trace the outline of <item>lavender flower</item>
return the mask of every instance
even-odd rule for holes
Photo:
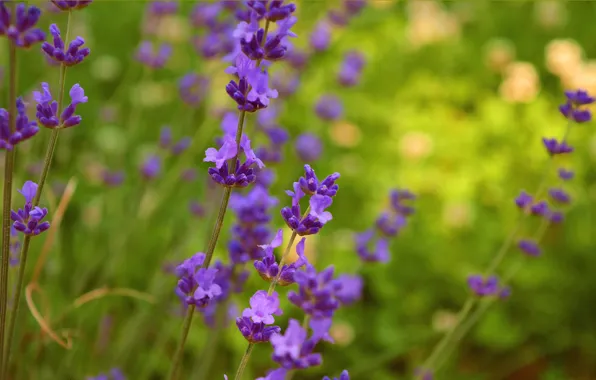
[[[149,155],[141,165],[140,170],[142,174],[145,179],[153,179],[160,175],[161,169],[161,158],[156,155]]]
[[[227,68],[225,73],[238,75],[238,82],[231,80],[226,87],[226,91],[231,98],[237,103],[238,109],[248,112],[254,112],[260,109],[268,107],[269,102],[269,98],[277,98],[278,94],[276,90],[269,88],[268,83],[268,72],[260,70],[252,60],[241,52],[236,58],[235,65]]]
[[[371,243],[375,237],[375,230],[371,229],[355,235],[356,250],[362,261],[369,262],[378,262],[385,263],[389,261],[389,241],[385,238],[377,238],[374,244],[374,250],[370,250]]]
[[[41,10],[35,6],[27,7],[24,2],[17,4],[14,14],[7,8],[4,1],[0,1],[0,36],[5,35],[18,47],[27,48],[35,44],[45,40],[45,33],[38,28],[34,28],[40,18]]]
[[[86,7],[90,4],[91,4],[93,0],[51,0],[52,3],[59,9],[63,11],[78,10]]]
[[[340,375],[340,377],[338,378],[334,378],[332,379],[334,380],[350,380],[349,374],[347,370],[344,370]],[[321,380],[333,380],[326,376]]]
[[[183,153],[190,146],[193,140],[189,137],[183,137],[173,145],[171,149],[171,153],[174,155],[179,155]]]
[[[331,28],[329,24],[325,21],[319,21],[316,25],[311,34],[310,39],[310,44],[314,51],[321,52],[327,50],[331,41]]]
[[[365,64],[365,59],[362,53],[355,51],[351,51],[346,53],[340,71],[338,75],[338,80],[341,85],[348,87],[355,86],[359,82],[362,70]]]
[[[322,119],[327,121],[331,121],[339,119],[343,113],[343,107],[340,101],[336,96],[330,95],[322,95],[316,104],[315,109],[316,114]]]
[[[277,368],[279,369],[272,370],[267,373],[266,377],[260,377],[255,380],[284,380],[286,379],[287,371],[285,368]]]
[[[557,188],[552,188],[549,190],[549,194],[552,200],[556,202],[564,204],[568,204],[571,200],[571,198],[568,193],[566,193],[563,189]]]
[[[271,295],[267,295],[267,291],[259,290],[250,298],[250,308],[245,309],[242,314],[242,317],[250,318],[254,323],[262,323],[269,325],[274,323],[274,315],[281,315],[282,311],[279,307],[279,298],[277,292],[273,292]]]
[[[517,198],[516,196],[515,202],[518,208],[522,209],[526,209],[527,207],[532,205],[533,201],[533,197],[526,192],[522,190],[518,196]]]
[[[341,284],[341,287],[336,291],[335,296],[343,305],[350,305],[361,299],[362,293],[363,281],[361,277],[357,275],[352,275],[344,274],[337,277],[337,281]]]
[[[50,25],[50,32],[53,37],[53,45],[47,42],[42,43],[42,49],[49,58],[57,63],[61,63],[66,66],[73,66],[80,63],[91,53],[89,48],[81,48],[85,42],[82,37],[76,37],[69,45],[68,49],[65,50],[65,43],[61,37],[59,27],[55,24]]]
[[[304,133],[299,135],[295,143],[295,148],[299,158],[303,161],[310,162],[318,160],[321,155],[322,151],[322,144],[320,139],[315,135],[311,133]]]
[[[577,123],[582,123],[590,121],[592,117],[591,112],[587,109],[581,107],[594,103],[596,99],[583,90],[578,90],[574,91],[565,91],[567,102],[559,107],[559,110],[563,116],[576,122]]]
[[[267,189],[260,185],[258,185],[245,194],[232,193],[230,200],[230,208],[236,215],[237,221],[232,230],[232,238],[228,245],[228,249],[231,261],[236,264],[243,264],[251,259],[256,260],[263,257],[263,253],[259,246],[267,242],[271,234],[268,225],[271,219],[270,209],[278,204],[278,200],[274,197],[270,196]]]
[[[120,186],[123,182],[125,178],[125,174],[123,170],[115,171],[104,170],[102,173],[102,180],[104,184],[111,187],[115,187]]]
[[[573,179],[574,175],[574,172],[563,168],[559,168],[558,172],[559,178],[566,181],[569,180]]]
[[[306,269],[302,271],[298,271],[294,273],[294,280],[299,286],[299,292],[288,292],[288,299],[295,305],[301,308],[307,314],[316,319],[321,318],[330,318],[340,305],[336,295],[341,289],[343,285],[341,281],[333,278],[334,272],[333,265],[318,273],[313,266],[307,265]]]
[[[332,197],[336,196],[339,186],[335,182],[340,178],[340,174],[336,172],[326,177],[323,181],[319,182],[315,172],[310,165],[306,164],[304,165],[305,175],[300,177],[298,183],[301,191],[306,194],[313,195],[317,194]]]
[[[164,149],[168,149],[170,146],[172,142],[172,132],[170,127],[168,126],[163,126],[160,131],[159,142],[159,144],[160,148]]]
[[[571,153],[574,149],[566,143],[566,141],[559,142],[554,138],[543,138],[544,145],[548,152],[551,156],[561,154]]]
[[[209,78],[193,73],[189,73],[180,79],[179,84],[179,93],[182,100],[188,105],[192,107],[196,107],[200,105],[206,94],[209,88]]]
[[[304,238],[297,244],[296,249],[299,259],[290,264],[284,264],[280,272],[279,265],[274,254],[274,249],[282,245],[283,232],[280,228],[275,237],[270,244],[258,246],[265,251],[265,255],[262,259],[254,261],[254,267],[262,278],[270,283],[272,281],[279,275],[278,285],[285,286],[289,285],[295,282],[294,276],[297,270],[308,263],[304,253],[305,245],[305,240]]]
[[[264,18],[269,21],[279,21],[287,18],[296,10],[296,6],[292,3],[283,5],[283,1],[271,1],[269,2],[260,0],[260,1],[251,0],[247,2],[247,6],[251,8],[258,16],[259,19]]]
[[[312,352],[318,340],[313,339],[307,339],[307,331],[301,327],[298,321],[291,319],[288,327],[283,335],[279,333],[273,334],[270,339],[274,352],[272,356],[273,360],[280,364],[284,369],[303,369],[314,366],[320,365],[322,361],[321,355],[317,353]]]
[[[470,275],[467,280],[470,290],[478,296],[480,297],[485,296],[492,296],[497,294],[500,289],[497,277],[491,276],[484,278],[480,275]]]
[[[150,1],[147,8],[148,13],[154,16],[162,16],[175,14],[178,10],[178,1]]]
[[[253,343],[257,343],[268,342],[274,334],[279,334],[282,329],[278,326],[268,326],[263,323],[257,323],[253,322],[251,318],[245,317],[238,317],[236,320],[236,324],[239,330],[248,342]]]
[[[217,273],[217,269],[201,268],[205,258],[205,254],[200,252],[186,260],[176,268],[176,274],[179,279],[176,290],[176,293],[182,301],[184,305],[189,305],[193,304],[199,307],[204,307],[214,298],[222,294],[222,288],[214,282]]]
[[[11,219],[14,221],[13,226],[16,230],[21,232],[26,235],[33,236],[37,235],[49,229],[50,223],[46,221],[42,222],[48,212],[46,208],[41,208],[37,206],[33,206],[33,202],[37,192],[38,186],[35,182],[30,181],[26,181],[22,188],[18,192],[22,194],[25,199],[25,204],[23,208],[16,211],[11,210]]]
[[[540,256],[542,252],[536,241],[531,240],[527,239],[523,239],[519,241],[518,242],[518,246],[520,250],[530,256]]]
[[[193,216],[200,218],[204,217],[205,211],[203,207],[199,202],[195,200],[191,200],[188,205],[189,210]]]
[[[172,46],[166,43],[161,43],[156,53],[153,44],[149,41],[142,41],[136,53],[135,58],[141,63],[153,69],[159,69],[164,67],[172,52]]]
[[[9,112],[0,107],[0,149],[12,150],[15,145],[34,136],[39,130],[35,121],[30,122],[26,113],[25,104],[20,96],[16,101],[16,109],[17,113],[16,120],[16,128],[14,132],[11,132],[9,122]]]

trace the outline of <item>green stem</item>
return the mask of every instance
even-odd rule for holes
[[[15,291],[14,308],[11,314],[7,336],[6,348],[5,353],[2,357],[2,369],[3,379],[7,375],[12,344],[16,322],[19,310],[20,298],[24,281],[24,274],[26,267],[29,246],[31,236],[26,235],[23,242],[20,259],[20,264],[17,281],[17,287]],[[38,187],[33,202],[33,206],[39,205],[44,186],[50,169],[58,138],[60,127],[53,129],[50,138],[44,161],[44,165],[38,183]],[[58,101],[57,114],[59,118],[62,110],[65,89],[65,84],[66,70],[67,66],[61,64],[59,82],[60,91]],[[70,35],[72,12],[69,11],[68,16],[66,36],[66,41],[69,41]]]
[[[456,335],[455,333],[459,326],[467,317],[470,312],[477,301],[476,298],[470,297],[466,302],[458,315],[456,323],[442,339],[425,362],[421,367],[425,370],[429,370],[433,368],[434,363],[438,360],[450,343],[451,341]]]
[[[0,375],[4,370],[3,366],[6,317],[8,309],[8,275],[10,248],[10,233],[11,221],[10,216],[12,200],[12,186],[16,143],[11,150],[6,149],[5,158],[5,170],[4,175],[3,198],[2,225],[2,250],[0,289]],[[9,124],[10,133],[14,133],[16,129],[16,93],[17,65],[16,46],[11,40],[9,43],[9,92],[8,96]]]
[[[169,376],[167,377],[171,380],[175,379],[179,370],[184,347],[191,325],[195,308],[195,305],[189,305],[184,321],[180,343],[177,348],[173,361]]]
[[[251,355],[252,351],[254,347],[254,343],[249,343],[249,344],[240,362],[239,366],[235,375],[234,380],[241,380],[245,369]]]

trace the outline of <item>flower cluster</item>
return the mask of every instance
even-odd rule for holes
[[[228,249],[230,257],[232,263],[241,264],[248,262],[250,260],[256,260],[263,257],[263,253],[259,246],[263,245],[269,240],[271,233],[269,227],[269,223],[271,219],[270,208],[275,207],[279,201],[275,198],[270,196],[268,190],[263,186],[257,184],[249,192],[242,194],[235,193],[231,195],[229,206],[236,216],[236,223],[232,229],[232,238],[228,245]]]
[[[375,228],[363,232],[356,235],[356,249],[358,254],[363,261],[374,262],[387,262],[389,259],[389,239],[394,238],[404,227],[407,223],[407,217],[414,213],[414,209],[405,203],[415,199],[415,195],[407,190],[402,190],[396,189],[391,191],[390,196],[390,204],[389,209],[381,213],[376,222]],[[370,249],[372,245],[375,249]]]
[[[596,101],[596,99],[583,90],[579,90],[575,91],[566,91],[565,95],[567,99],[566,103],[560,106],[559,110],[563,116],[577,123],[583,123],[591,120],[592,116],[590,111],[584,107],[593,103]]]
[[[299,182],[294,182],[294,191],[286,191],[287,194],[292,197],[292,206],[282,208],[281,213],[287,225],[300,236],[315,234],[332,218],[331,212],[325,211],[331,205],[339,187],[335,182],[340,177],[340,173],[333,173],[320,182],[319,181],[314,171],[309,165],[304,165],[305,175],[299,178]],[[301,212],[300,201],[305,195],[309,195],[309,204],[308,213],[303,216]]]
[[[176,293],[184,305],[195,305],[199,307],[205,307],[214,298],[222,294],[222,290],[221,286],[215,283],[215,278],[217,273],[217,269],[206,268],[202,268],[206,254],[199,252],[176,267],[175,273],[179,279],[176,289]]]
[[[27,48],[35,44],[45,40],[45,35],[43,31],[35,27],[41,15],[41,10],[34,6],[27,7],[24,3],[17,4],[14,13],[7,7],[5,1],[0,0],[0,36],[5,35],[18,47]]]
[[[327,17],[329,21],[335,25],[340,26],[346,26],[352,18],[359,14],[366,5],[366,0],[343,0],[341,7],[335,9],[331,9],[328,13]]]
[[[195,107],[199,106],[206,95],[209,88],[210,81],[207,77],[194,73],[189,73],[181,78],[179,81],[179,93],[180,97],[188,106]]]
[[[307,331],[302,327],[298,321],[294,319],[290,319],[289,324],[283,335],[281,333],[273,334],[270,339],[274,352],[272,356],[273,360],[280,364],[282,368],[289,370],[296,369],[303,369],[322,364],[322,359],[321,354],[312,352],[321,337],[315,330],[310,338],[307,335]]]
[[[349,374],[347,370],[344,370],[340,375],[340,377],[339,378],[335,378],[331,379],[329,377],[325,376],[322,380],[350,380]]]
[[[173,142],[171,129],[167,126],[163,126],[160,132],[159,143],[160,148],[167,150],[174,155],[179,155],[183,153],[190,145],[192,141],[190,137],[184,137],[179,140],[175,143]]]
[[[343,63],[339,72],[338,76],[338,80],[340,84],[346,87],[351,87],[356,85],[359,83],[361,74],[365,64],[365,59],[361,52],[355,51],[350,51],[345,54]]]
[[[269,87],[269,76],[267,71],[262,71],[257,64],[243,53],[239,53],[236,58],[235,62],[235,66],[230,66],[225,73],[237,75],[238,82],[231,80],[226,87],[226,92],[237,104],[237,108],[242,111],[249,112],[254,112],[260,109],[266,108],[269,104],[269,98],[277,98],[279,92]]]
[[[315,111],[317,115],[323,120],[327,121],[331,121],[339,119],[343,113],[343,107],[341,102],[336,96],[332,95],[322,95],[317,102],[315,106]]]
[[[305,244],[305,239],[303,238],[296,246],[296,252],[299,258],[294,262],[290,264],[284,264],[280,270],[279,265],[274,254],[274,249],[282,245],[283,237],[283,231],[280,229],[270,244],[262,245],[258,246],[265,251],[265,256],[259,260],[255,260],[254,265],[255,268],[259,274],[265,281],[270,282],[277,278],[278,279],[277,284],[283,286],[289,285],[295,282],[294,277],[297,270],[307,264],[307,260],[304,254]]]
[[[6,109],[0,108],[0,149],[12,150],[15,145],[34,136],[39,130],[35,121],[29,121],[26,111],[25,104],[20,96],[16,101],[16,109],[17,113],[15,123],[16,121],[16,127],[15,131],[11,131],[9,123],[10,122],[9,113]]]
[[[344,284],[341,281],[333,278],[334,274],[334,269],[332,265],[319,273],[312,265],[307,265],[305,270],[295,272],[293,277],[295,282],[299,285],[299,292],[292,291],[288,293],[288,298],[292,303],[300,308],[307,314],[316,319],[331,318],[340,305],[339,300],[335,297]]]
[[[191,14],[190,19],[192,26],[196,29],[197,33],[193,39],[193,44],[196,50],[203,58],[210,59],[223,56],[227,56],[234,53],[235,48],[239,48],[239,43],[234,36],[235,22],[242,21],[245,12],[242,9],[244,3],[236,1],[223,1],[214,3],[204,2],[198,2]]]
[[[67,128],[79,125],[82,120],[82,116],[74,114],[78,105],[87,102],[88,98],[84,93],[84,89],[78,84],[74,85],[69,92],[71,98],[71,102],[62,112],[58,119],[58,103],[53,98],[48,84],[44,82],[42,85],[42,92],[34,91],[33,95],[37,105],[36,117],[41,125],[51,129],[58,128]]]
[[[90,53],[90,48],[81,48],[85,42],[82,37],[76,37],[69,45],[68,49],[65,50],[65,43],[60,35],[60,31],[56,24],[52,24],[50,27],[50,32],[53,37],[53,45],[47,42],[42,43],[42,49],[49,59],[67,66],[73,66],[83,61]]]
[[[468,286],[473,293],[477,296],[481,297],[490,296],[498,296],[501,298],[507,298],[510,294],[510,288],[505,286],[500,286],[498,278],[495,276],[490,276],[484,277],[481,275],[470,275],[467,280]]]
[[[269,296],[266,291],[260,290],[253,295],[250,300],[250,307],[244,310],[241,317],[236,318],[236,323],[238,328],[244,337],[251,343],[259,343],[269,341],[274,334],[278,334],[282,330],[277,326],[271,326],[275,321],[273,315],[282,315],[282,311],[279,307],[279,300],[278,295],[275,291]]]
[[[94,0],[51,0],[52,3],[59,9],[63,11],[68,11],[81,9],[87,7]]]
[[[26,235],[33,236],[37,235],[49,229],[50,225],[49,221],[43,221],[48,212],[46,208],[42,208],[33,205],[37,193],[38,185],[31,181],[26,181],[22,188],[17,191],[22,194],[25,199],[25,203],[24,207],[15,211],[11,210],[11,218],[13,221],[13,227],[18,231]]]
[[[137,50],[135,56],[136,60],[143,64],[152,69],[159,69],[164,67],[172,52],[172,46],[167,43],[161,43],[156,51],[153,44],[149,41],[142,41]]]
[[[120,370],[116,368],[114,368],[110,370],[109,374],[100,374],[94,377],[87,377],[86,380],[126,380],[126,378]]]

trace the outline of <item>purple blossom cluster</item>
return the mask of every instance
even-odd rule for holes
[[[11,210],[11,217],[14,229],[26,235],[35,236],[49,229],[50,225],[49,221],[43,221],[48,212],[46,208],[42,208],[32,205],[37,194],[38,186],[35,182],[30,181],[26,181],[22,188],[17,191],[25,198],[25,203],[24,207],[14,211]]]
[[[159,140],[159,146],[173,155],[179,155],[183,153],[190,146],[192,142],[191,138],[187,136],[183,137],[175,143],[173,142],[172,131],[169,126],[165,126],[161,128]]]
[[[47,42],[43,42],[42,49],[50,60],[68,66],[73,66],[82,62],[90,53],[90,48],[81,48],[85,42],[82,37],[77,37],[69,44],[68,49],[65,50],[65,43],[61,37],[59,27],[55,24],[50,25],[50,32],[53,37],[53,45]]]
[[[468,286],[473,293],[477,296],[481,297],[490,296],[498,296],[501,298],[507,298],[510,294],[510,288],[505,286],[501,286],[497,277],[495,276],[490,276],[484,277],[481,275],[470,275],[467,280]]]
[[[86,7],[91,4],[93,0],[51,0],[52,3],[59,9],[63,11],[68,11],[81,9]]]
[[[205,260],[205,253],[199,252],[176,267],[175,272],[179,280],[176,289],[176,293],[184,305],[194,305],[198,307],[205,307],[212,300],[216,297],[222,294],[222,289],[220,285],[215,282],[217,269],[203,268],[202,266]]]
[[[41,10],[33,5],[29,7],[24,3],[17,4],[13,12],[7,7],[6,2],[2,0],[0,3],[0,36],[6,35],[17,47],[24,48],[30,47],[45,40],[45,33],[41,30],[35,27],[41,15]]]
[[[33,97],[37,104],[36,111],[36,116],[40,125],[50,129],[59,128],[68,128],[76,126],[80,124],[82,120],[81,115],[75,115],[76,109],[79,104],[87,103],[88,98],[84,93],[84,89],[78,84],[73,85],[69,92],[71,98],[71,102],[61,113],[58,118],[58,103],[52,96],[48,83],[41,83],[42,88],[42,92],[36,91],[33,92]]]
[[[25,105],[22,98],[19,97],[16,101],[16,109],[17,113],[16,118],[16,127],[15,131],[11,131],[9,123],[9,113],[5,108],[0,108],[0,149],[8,150],[12,150],[15,145],[34,136],[39,130],[36,121],[29,121],[26,111]]]
[[[280,247],[283,241],[283,231],[280,229],[270,244],[260,245],[259,247],[265,251],[265,255],[260,259],[254,261],[254,266],[260,276],[267,282],[271,282],[277,279],[277,285],[286,286],[295,283],[294,277],[297,270],[307,264],[307,260],[304,254],[305,244],[305,237],[296,245],[296,252],[299,258],[294,262],[290,264],[283,264],[281,268],[274,254],[274,249]]]
[[[407,218],[413,214],[414,210],[408,203],[415,199],[415,195],[407,190],[402,190],[396,189],[391,191],[390,196],[390,202],[388,209],[381,213],[376,221],[375,227],[365,231],[356,235],[356,251],[362,260],[368,262],[385,262],[389,261],[389,240],[397,236],[407,223]]]

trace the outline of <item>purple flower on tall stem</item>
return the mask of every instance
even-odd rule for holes
[[[323,377],[323,379],[321,380],[350,380],[349,374],[347,370],[344,370],[340,375],[340,377],[339,378],[335,378],[331,379],[327,376]]]
[[[574,172],[570,170],[567,170],[563,168],[559,168],[558,173],[559,178],[565,181],[567,181],[573,179],[574,175]]]
[[[22,194],[25,199],[25,203],[24,207],[15,212],[16,211],[11,210],[11,218],[13,221],[13,227],[18,231],[26,235],[32,236],[37,235],[49,229],[50,223],[46,221],[42,221],[46,216],[48,212],[46,208],[42,208],[32,205],[37,192],[38,186],[35,182],[30,181],[26,181],[22,188],[17,191]]]
[[[35,27],[41,15],[41,10],[34,6],[27,7],[26,3],[21,3],[17,4],[14,13],[5,5],[5,1],[0,1],[0,35],[6,35],[18,47],[27,48],[35,44],[45,40],[45,33],[39,29]]]
[[[327,22],[323,20],[318,22],[312,32],[310,38],[310,44],[314,51],[321,52],[327,50],[331,41],[331,27]]]
[[[164,43],[160,44],[156,53],[154,47],[150,41],[143,41],[139,46],[136,53],[135,58],[141,63],[153,69],[159,69],[164,67],[172,52],[172,48],[170,44]]]
[[[583,108],[585,106],[594,103],[596,99],[583,90],[578,90],[574,91],[565,91],[567,102],[559,107],[561,114],[567,118],[579,123],[589,122],[592,118],[591,112],[587,109]]]
[[[185,305],[193,304],[199,307],[204,307],[214,298],[222,294],[222,288],[214,282],[218,270],[214,269],[200,268],[205,259],[205,254],[200,252],[186,260],[176,268],[176,274],[179,279],[176,290],[176,294],[178,295]]]
[[[161,170],[161,158],[156,155],[149,155],[146,159],[142,164],[140,169],[142,174],[145,179],[154,179],[160,174]]]
[[[551,156],[553,155],[564,154],[573,152],[574,148],[568,145],[565,141],[559,142],[554,138],[543,138],[543,143],[548,152]]]
[[[365,59],[362,53],[355,51],[351,51],[346,53],[340,71],[338,75],[338,80],[341,85],[348,87],[358,84],[362,70],[365,64]]]
[[[104,184],[111,187],[116,187],[120,185],[124,182],[125,176],[125,172],[122,170],[114,171],[110,171],[106,169],[102,173],[102,179]]]
[[[39,120],[40,124],[48,128],[69,128],[79,125],[82,120],[82,116],[74,114],[78,105],[87,102],[88,98],[84,93],[84,89],[78,84],[73,85],[69,93],[72,102],[62,111],[58,124],[57,111],[57,102],[53,100],[47,83],[42,83],[42,88],[43,94],[34,90],[34,98],[37,103],[37,109],[36,116]]]
[[[275,291],[271,295],[267,295],[267,291],[259,290],[250,298],[250,308],[245,309],[242,314],[242,317],[248,317],[255,323],[263,323],[269,325],[274,323],[274,315],[281,315],[282,311],[279,307],[279,299],[278,295]]]
[[[81,9],[86,7],[91,4],[93,0],[51,0],[52,3],[59,9],[63,11],[68,11]]]
[[[280,364],[284,369],[303,369],[314,366],[320,365],[322,361],[321,355],[313,352],[315,346],[318,341],[314,339],[307,339],[307,331],[301,327],[299,322],[295,319],[291,319],[287,328],[283,335],[278,333],[272,335],[270,341],[273,346],[274,352],[272,356],[273,360]]]
[[[16,101],[16,108],[17,112],[16,121],[16,131],[11,132],[9,124],[9,112],[1,107],[0,109],[0,149],[12,150],[15,145],[34,136],[39,130],[35,121],[29,121],[26,111],[24,102],[20,96]]]
[[[500,289],[498,279],[494,276],[490,276],[485,278],[481,275],[470,275],[467,280],[468,285],[471,291],[480,297],[485,296],[492,296],[497,294]]]
[[[305,270],[294,272],[294,281],[299,285],[299,292],[292,291],[288,293],[288,299],[295,305],[301,308],[307,314],[316,319],[323,318],[330,318],[340,305],[339,301],[337,298],[336,293],[340,291],[343,285],[342,281],[333,278],[334,272],[333,265],[318,273],[313,266],[307,265]]]
[[[279,279],[276,285],[285,286],[295,283],[294,277],[297,270],[308,263],[304,253],[305,245],[305,239],[303,238],[296,246],[296,252],[298,255],[299,259],[290,264],[284,264],[281,270],[281,275],[279,265],[274,254],[274,249],[281,246],[282,240],[283,232],[280,228],[275,237],[270,244],[262,245],[258,246],[265,251],[265,255],[259,260],[254,260],[254,266],[261,277],[266,281],[271,282],[279,275]]]
[[[520,250],[530,256],[540,256],[542,252],[536,241],[528,239],[523,239],[518,241],[518,246]]]
[[[179,84],[179,93],[182,100],[188,105],[192,107],[197,107],[201,103],[205,96],[209,88],[209,78],[193,73],[189,73],[180,79]]]
[[[55,24],[50,25],[50,32],[53,37],[53,45],[47,42],[42,43],[42,49],[49,58],[58,63],[60,63],[66,66],[73,66],[82,62],[90,53],[90,48],[81,48],[85,42],[82,37],[77,37],[69,44],[68,49],[65,50],[65,43],[61,37],[59,27]]]

